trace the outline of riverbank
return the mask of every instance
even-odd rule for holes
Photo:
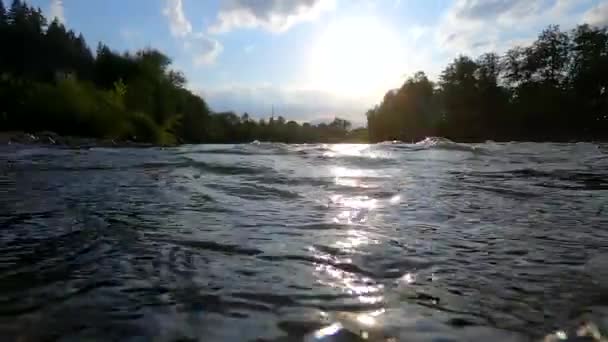
[[[31,133],[20,131],[10,131],[6,132],[0,132],[0,145],[14,144],[31,145],[49,145],[72,148],[109,147],[132,147],[175,146],[184,143],[179,141],[175,144],[163,144],[144,142],[139,142],[131,140],[110,139],[106,138],[105,139],[89,137],[64,136],[51,131],[46,131]],[[321,143],[368,143],[366,136],[356,130],[341,139],[336,138],[318,142]],[[222,143],[242,143],[242,141],[228,141]],[[276,141],[281,142],[289,143],[284,141]]]
[[[11,131],[7,132],[0,132],[0,145],[20,144],[21,145],[37,145],[54,146],[70,148],[114,147],[119,148],[124,147],[128,148],[147,147],[168,147],[181,145],[184,142],[178,142],[174,144],[162,144],[129,140],[86,137],[64,136],[51,131],[46,131],[31,133],[20,131]],[[549,143],[566,143],[589,142],[596,143],[599,141],[581,139],[581,140],[556,139],[538,140],[531,139],[525,140],[510,139],[484,140],[467,139],[452,140],[444,139],[448,142],[482,144],[480,143],[495,142],[499,143],[506,142],[526,142]],[[369,142],[366,137],[360,134],[348,134],[344,139],[329,139],[328,141],[310,142],[308,143],[351,144],[374,144],[379,142]],[[417,141],[406,142],[393,140],[394,143],[412,143],[429,141],[444,140],[440,138],[426,137],[428,138]],[[242,141],[224,142],[224,143],[233,144],[238,144]],[[283,141],[275,141],[277,142],[290,143]]]
[[[158,146],[154,144],[139,142],[128,140],[106,139],[101,139],[86,137],[63,136],[54,132],[46,131],[33,133],[29,133],[20,131],[15,131],[11,132],[0,132],[0,145],[20,144],[29,145],[51,145],[72,148],[108,147],[145,147]]]

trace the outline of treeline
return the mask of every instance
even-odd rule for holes
[[[367,118],[370,140],[374,142],[388,140],[416,141],[428,136],[440,136],[460,141],[506,140],[557,141],[582,140],[604,140],[608,138],[608,29],[582,25],[568,32],[561,31],[558,26],[551,26],[544,30],[530,46],[513,48],[503,55],[488,53],[475,59],[465,56],[458,57],[443,70],[437,83],[431,82],[423,72],[419,72],[405,82],[401,88],[390,91],[386,94],[381,104],[367,112]]]
[[[286,122],[283,118],[255,121],[247,115],[239,116],[233,113],[212,113],[204,100],[186,89],[186,79],[182,73],[171,69],[171,59],[155,49],[147,49],[132,53],[119,53],[100,43],[95,54],[89,48],[83,36],[67,29],[57,20],[48,23],[41,11],[19,0],[14,0],[8,10],[0,0],[0,45],[4,48],[0,55],[0,131],[23,131],[27,132],[50,131],[65,135],[151,142],[164,144],[214,142],[249,142],[253,140],[295,142],[334,141],[351,138],[350,123],[339,119],[330,124],[315,125]]]
[[[255,121],[246,112],[241,117],[231,112],[212,114],[208,125],[213,128],[209,131],[206,142],[218,143],[227,141],[232,142],[270,141],[290,143],[302,143],[325,142],[333,143],[342,142],[368,142],[367,129],[361,128],[352,130],[351,122],[336,117],[331,123],[321,123],[314,125],[307,123],[300,124],[294,121],[287,121],[281,116]]]

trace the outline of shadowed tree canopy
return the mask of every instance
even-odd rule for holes
[[[367,135],[352,129],[350,122],[337,118],[332,122],[315,125],[290,121],[281,116],[255,122],[248,113],[241,115],[231,112],[213,113],[202,98],[188,90],[186,76],[171,67],[171,59],[160,51],[150,48],[134,52],[118,53],[101,42],[92,53],[82,35],[68,29],[57,20],[48,22],[40,10],[20,0],[13,0],[8,10],[0,0],[0,45],[7,47],[0,55],[0,130],[18,130],[29,131],[50,130],[61,134],[156,142],[169,144],[176,143],[273,141],[292,142],[334,142],[359,140]],[[400,88],[389,91],[379,105],[367,111],[368,135],[371,141],[395,140],[416,141],[434,134],[461,141],[506,140],[579,140],[606,139],[608,135],[608,33],[605,27],[582,25],[564,33],[558,26],[548,26],[529,46],[515,47],[501,55],[487,53],[475,58],[460,55],[442,71],[436,83],[421,72],[414,74]]]
[[[0,25],[5,25],[6,23],[6,9],[3,2],[1,0],[0,3]]]
[[[119,53],[100,42],[94,55],[82,35],[68,29],[56,19],[48,23],[41,11],[20,0],[14,0],[8,12],[0,0],[0,45],[12,47],[0,53],[0,130],[17,130],[30,131],[51,130],[60,134],[134,140],[170,144],[181,142],[195,143],[204,142],[249,142],[255,139],[290,142],[335,141],[349,138],[350,122],[338,118],[329,125],[301,125],[293,121],[287,122],[282,116],[275,120],[255,122],[248,114],[239,116],[231,112],[213,114],[204,100],[186,88],[187,80],[182,72],[171,69],[171,59],[160,51],[150,48],[131,53]]]
[[[506,140],[587,140],[608,138],[608,34],[606,28],[583,25],[565,33],[557,26],[550,26],[541,32],[535,42],[528,46],[513,48],[501,56],[494,53],[486,53],[475,59],[465,56],[459,56],[442,71],[438,84],[431,84],[421,72],[408,79],[400,89],[388,91],[381,104],[367,112],[369,135],[372,141],[394,140],[415,141],[430,135],[438,135],[461,141]]]

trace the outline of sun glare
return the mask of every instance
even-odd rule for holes
[[[381,89],[385,89],[394,79],[396,70],[399,70],[399,63],[404,60],[399,47],[397,35],[387,26],[374,17],[351,17],[331,23],[319,36],[312,50],[309,75],[313,84],[319,88],[346,95],[363,95]]]

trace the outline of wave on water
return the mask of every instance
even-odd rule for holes
[[[428,137],[414,144],[414,148],[421,149],[432,149],[449,150],[471,152],[477,153],[479,152],[483,152],[482,148],[469,144],[457,143],[446,138],[438,137]]]
[[[438,137],[428,137],[423,140],[416,143],[405,143],[401,141],[387,141],[376,144],[292,144],[265,142],[254,141],[248,144],[214,145],[195,147],[180,148],[182,154],[187,154],[198,153],[202,154],[237,155],[283,155],[296,154],[315,157],[326,158],[347,158],[364,160],[369,159],[385,160],[389,161],[394,159],[388,151],[382,148],[387,147],[391,149],[415,151],[426,150],[447,150],[480,153],[486,152],[483,148],[475,145],[456,143],[446,138]]]
[[[607,264],[608,162],[605,149],[593,144],[496,143],[462,144],[438,137],[430,137],[418,143],[346,144],[282,144],[190,145],[173,148],[68,150],[54,148],[0,147],[0,252],[0,278],[3,282],[0,315],[0,335],[6,340],[178,340],[277,341],[374,340],[525,341],[541,339],[553,331],[556,338],[576,336],[577,331],[567,328],[592,309],[608,308]],[[608,328],[608,309],[606,314],[589,318],[601,329]]]
[[[191,154],[195,153],[204,154],[247,155],[280,155],[289,153],[288,145],[279,143],[262,143],[256,144],[250,143],[252,144],[241,144],[219,145],[195,145],[191,147],[179,147],[180,154]]]

